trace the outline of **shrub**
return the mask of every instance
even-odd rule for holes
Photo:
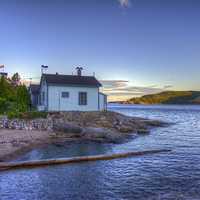
[[[26,112],[30,109],[31,99],[30,101],[30,96],[28,90],[26,86],[20,83],[20,77],[18,73],[15,73],[11,79],[10,78],[0,77],[0,114],[7,114],[12,117],[19,114],[19,112]]]
[[[7,116],[9,119],[20,118],[20,113],[18,112],[13,111],[9,111],[7,114]]]
[[[0,113],[2,113],[2,114],[6,111],[7,107],[6,99],[5,98],[1,98],[0,96]]]
[[[28,112],[15,112],[11,111],[7,113],[8,118],[11,119],[17,118],[21,119],[25,119],[29,120],[39,118],[47,118],[48,113],[46,112],[40,112],[36,111]]]
[[[43,118],[47,118],[47,114],[49,113],[45,112],[31,111],[33,112],[24,112],[20,113],[19,118],[24,119],[30,119]]]

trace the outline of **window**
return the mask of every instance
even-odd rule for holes
[[[62,98],[69,98],[69,92],[62,92]]]
[[[87,93],[85,92],[79,92],[79,105],[87,105]]]

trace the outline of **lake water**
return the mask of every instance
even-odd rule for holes
[[[136,105],[132,106],[126,105],[112,105],[109,109],[128,115],[173,122],[174,124],[168,127],[162,128],[154,128],[150,135],[140,136],[125,143],[121,144],[75,143],[71,144],[67,143],[61,147],[55,145],[51,145],[47,148],[39,149],[32,151],[20,158],[20,160],[25,160],[75,156],[97,154],[103,154],[117,152],[155,149],[162,148],[171,148],[173,151],[169,153],[158,154],[106,161],[101,161],[78,164],[65,165],[55,166],[25,170],[24,169],[11,171],[0,172],[0,199],[3,200],[48,200],[58,200],[67,199],[80,200],[84,199],[127,200],[131,199],[138,200],[200,200],[200,107],[196,106],[148,106]]]

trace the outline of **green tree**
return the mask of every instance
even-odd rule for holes
[[[0,112],[1,114],[10,113],[16,114],[20,112],[25,112],[29,110],[30,100],[30,98],[28,90],[25,85],[21,85],[20,82],[20,75],[17,73],[15,73],[11,78],[11,79],[3,77],[0,77]]]
[[[5,113],[8,109],[8,103],[5,98],[0,97],[0,113]]]
[[[17,110],[20,112],[24,112],[29,110],[30,102],[30,96],[28,90],[25,85],[19,85],[17,88],[16,98],[16,102]]]
[[[3,98],[4,98],[9,101],[14,101],[15,99],[15,91],[14,89],[9,82],[5,77],[1,77],[0,80],[0,97]]]
[[[17,86],[20,85],[20,81],[21,79],[19,73],[17,73],[13,74],[13,76],[11,78],[11,83],[13,86]]]

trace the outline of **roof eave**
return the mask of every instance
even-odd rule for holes
[[[66,84],[56,83],[47,82],[48,85],[51,86],[66,86],[81,87],[93,87],[98,88],[103,86],[100,84],[95,85],[87,84],[72,84],[74,83],[70,84]]]

